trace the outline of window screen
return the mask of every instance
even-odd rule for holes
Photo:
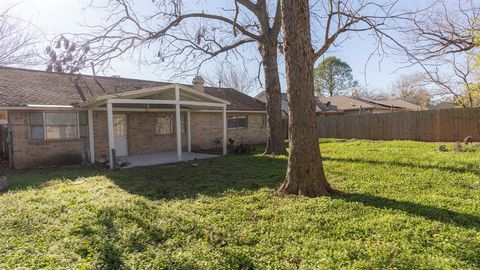
[[[156,119],[156,133],[157,135],[168,134],[172,134],[173,132],[173,126],[172,115],[158,115]]]
[[[88,137],[88,119],[87,112],[79,112],[78,114],[79,122],[79,126],[80,138],[84,138]]]
[[[231,129],[248,128],[248,117],[246,116],[229,116],[227,120],[227,126],[230,130]]]
[[[30,131],[31,139],[44,139],[44,129],[43,116],[43,112],[31,112],[30,114],[29,112]]]
[[[76,138],[78,137],[77,130],[77,113],[73,112],[74,113],[70,113],[60,112],[62,113],[54,112],[45,112],[45,121],[46,135],[47,139],[65,139]]]
[[[265,128],[266,126],[266,115],[262,115],[260,122],[260,128]]]

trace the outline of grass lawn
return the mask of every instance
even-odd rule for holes
[[[285,157],[267,157],[259,155],[232,156],[200,161],[197,166],[186,164],[114,171],[82,168],[17,171],[8,174],[11,191],[0,194],[0,269],[26,268],[75,269],[380,269],[480,269],[480,153],[439,152],[437,144],[398,141],[387,142],[322,140],[321,147],[327,176],[333,185],[345,193],[336,196],[311,199],[297,196],[280,197],[274,192],[283,180],[287,161]]]

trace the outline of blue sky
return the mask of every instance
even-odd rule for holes
[[[17,0],[1,0],[0,8],[14,3],[18,3],[13,12],[18,16],[31,21],[40,28],[49,38],[63,32],[82,32],[86,31],[80,25],[87,23],[94,24],[100,22],[105,15],[99,10],[93,10],[85,9],[90,0],[24,0],[20,2]],[[379,57],[373,57],[366,66],[366,62],[375,45],[373,40],[366,35],[359,37],[354,37],[343,43],[341,47],[334,48],[327,54],[337,56],[348,63],[352,68],[355,78],[363,85],[367,84],[369,88],[376,89],[389,92],[393,81],[399,76],[403,74],[407,74],[415,71],[415,69],[409,69],[394,72],[400,65],[399,60],[392,56],[387,56],[381,60]],[[117,61],[114,66],[115,70],[104,75],[119,75],[123,77],[157,80],[171,81],[170,74],[159,74],[154,72],[154,67],[142,66],[140,68],[131,61]],[[258,69],[258,64],[253,63],[247,66],[251,73],[255,75]],[[145,6],[136,6],[141,9],[148,9],[151,5],[151,1],[145,1]],[[211,68],[207,65],[202,69],[202,73],[208,73]],[[189,82],[192,78],[185,78],[182,82]],[[414,3],[408,0],[403,3],[405,4]],[[254,50],[248,53],[255,54]],[[283,73],[283,64],[280,71]],[[38,47],[43,47],[43,44]]]

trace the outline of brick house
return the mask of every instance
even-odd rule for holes
[[[14,68],[0,67],[0,129],[8,129],[8,158],[11,166],[17,168],[35,167],[78,163],[87,161],[93,163],[145,155],[160,153],[167,153],[177,161],[185,160],[187,156],[196,158],[190,154],[209,149],[219,149],[224,156],[227,152],[227,142],[231,139],[236,143],[259,144],[266,142],[266,104],[230,88],[205,87],[203,79],[199,76],[194,78],[193,85],[189,85],[121,78],[50,73],[41,71]],[[110,162],[111,168],[116,164]]]

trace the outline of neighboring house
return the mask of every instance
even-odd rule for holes
[[[320,97],[318,98],[321,102],[333,105],[340,110],[347,114],[379,113],[385,113],[399,111],[415,111],[423,109],[419,106],[400,99],[375,100],[371,100],[356,98],[345,96],[332,96],[330,97]]]
[[[180,161],[185,153],[198,150],[219,149],[226,155],[228,138],[238,143],[258,144],[266,141],[266,109],[264,103],[230,88],[204,87],[204,80],[198,76],[193,80],[193,85],[189,85],[121,78],[50,73],[34,70],[0,67],[0,121],[6,122],[5,111],[8,116],[8,127],[11,134],[10,153],[10,164],[17,168],[34,167],[76,163],[88,160],[92,163],[96,161],[106,161],[118,157],[173,151],[172,155]]]
[[[289,112],[288,105],[288,101],[287,94],[285,93],[281,93],[281,103],[282,119],[288,119],[288,110]],[[265,91],[261,91],[260,93],[255,96],[255,98],[265,103],[267,102],[266,98],[266,94]]]
[[[317,97],[323,103],[327,103],[337,107],[338,109],[342,111],[346,114],[359,113],[371,113],[384,112],[385,110],[375,105],[365,101],[358,100],[350,97],[344,96],[333,96],[329,97]]]
[[[335,106],[326,102],[324,103],[317,99],[315,99],[316,111],[317,115],[325,115],[323,116],[332,115],[342,114],[344,113]],[[288,104],[288,98],[286,93],[281,93],[281,100],[282,118],[284,119],[288,119],[288,111],[289,113]],[[255,98],[262,101],[266,103],[266,96],[265,91],[261,91]]]
[[[440,102],[430,107],[431,110],[448,109],[458,108],[458,107],[455,103],[451,102]]]
[[[368,100],[368,102],[372,103],[379,106],[382,106],[386,108],[390,109],[390,111],[420,111],[425,109],[420,106],[398,98],[393,98],[395,99],[373,100]]]

